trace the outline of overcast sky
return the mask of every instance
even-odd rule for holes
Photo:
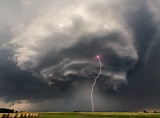
[[[87,111],[91,111],[90,93],[94,78],[99,74],[99,64],[96,56],[99,55],[102,63],[102,72],[94,89],[94,102],[96,111],[137,111],[145,109],[152,110],[160,110],[160,105],[159,101],[160,97],[160,41],[160,0],[86,0],[82,1],[78,0],[13,0],[0,0],[0,107],[12,108],[16,110],[37,111],[72,111],[76,110]]]

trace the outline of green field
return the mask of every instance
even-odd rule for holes
[[[49,113],[45,112],[47,113],[43,112],[45,113],[40,113],[40,117],[38,118],[160,118],[160,113],[150,113],[134,112],[47,112]]]

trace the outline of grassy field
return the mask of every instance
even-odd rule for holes
[[[71,112],[47,112],[49,113],[45,112],[47,113],[40,113],[40,117],[38,118],[160,118],[160,113],[150,113],[134,112],[92,112],[94,113],[90,112],[75,112],[77,113]]]

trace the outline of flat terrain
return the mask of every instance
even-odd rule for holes
[[[44,113],[40,113],[39,112],[40,116],[39,118],[160,118],[160,113],[150,113],[134,112],[42,112]]]

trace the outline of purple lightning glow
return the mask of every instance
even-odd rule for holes
[[[96,84],[96,82],[99,77],[101,73],[101,69],[102,65],[101,60],[99,55],[96,56],[96,57],[99,61],[100,69],[99,73],[95,79],[94,78],[94,83],[92,84],[91,97],[92,109],[92,113],[94,110],[94,102],[93,97],[94,87]]]

